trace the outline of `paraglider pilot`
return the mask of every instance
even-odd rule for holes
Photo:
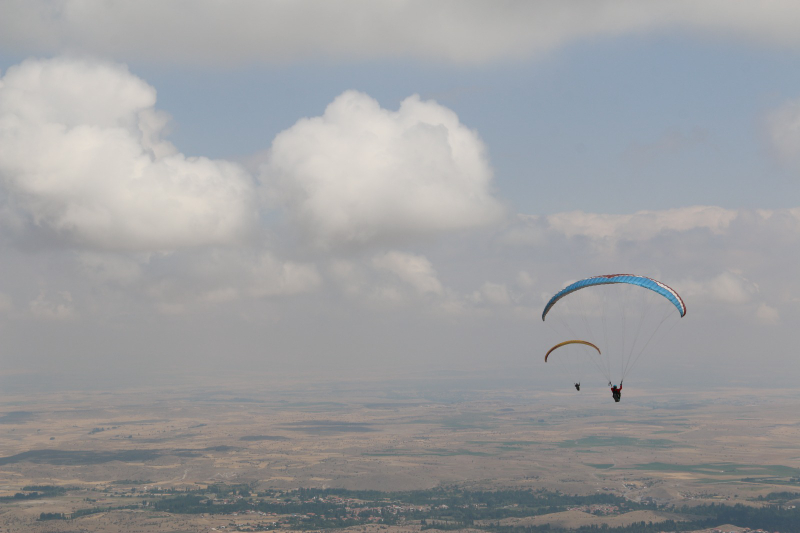
[[[575,387],[577,391],[580,391],[580,382],[578,382],[574,384]]]
[[[620,402],[621,398],[622,383],[621,382],[619,387],[617,387],[613,385],[611,387],[612,396],[615,402]]]

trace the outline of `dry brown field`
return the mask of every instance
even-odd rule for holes
[[[258,489],[312,487],[400,491],[452,485],[475,489],[542,488],[572,494],[612,493],[636,501],[648,500],[672,504],[719,502],[757,505],[756,497],[775,491],[800,490],[800,440],[800,394],[790,390],[751,391],[734,389],[692,393],[630,389],[620,404],[614,404],[606,390],[582,393],[499,390],[415,390],[385,383],[286,385],[281,389],[260,390],[231,383],[224,388],[57,393],[0,397],[0,496],[10,497],[27,486],[52,485],[80,488],[67,496],[0,503],[0,532],[108,531],[177,532],[221,530],[258,520],[247,516],[174,515],[141,509],[118,510],[65,521],[36,521],[41,513],[67,513],[93,506],[117,506],[141,502],[144,489],[198,489],[213,483],[249,483]],[[642,515],[599,517],[576,511],[525,519],[508,519],[510,524],[551,524],[563,527],[605,523],[614,526],[642,520],[657,522],[670,514],[636,510]],[[401,527],[361,526],[350,530],[389,533],[420,530],[418,524]]]

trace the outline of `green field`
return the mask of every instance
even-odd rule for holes
[[[617,447],[624,446],[654,448],[667,448],[684,447],[686,446],[667,439],[639,439],[631,437],[617,436],[590,436],[578,439],[562,441],[556,445],[562,448],[570,448]]]
[[[494,454],[484,452],[474,451],[463,449],[452,450],[444,449],[432,449],[421,451],[408,451],[392,449],[380,452],[368,452],[361,454],[364,456],[439,456],[457,456],[461,455],[474,456],[490,456]]]
[[[670,472],[697,473],[701,474],[723,476],[764,476],[785,477],[796,476],[800,475],[800,469],[781,465],[762,465],[746,464],[724,463],[708,463],[693,465],[671,464],[655,462],[637,465],[631,468],[639,470]]]

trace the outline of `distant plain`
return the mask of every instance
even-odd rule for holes
[[[605,389],[548,393],[529,390],[463,390],[451,384],[434,394],[402,382],[365,382],[347,385],[319,383],[309,387],[293,386],[263,390],[228,384],[224,388],[82,392],[4,396],[0,405],[0,492],[0,528],[4,531],[63,531],[63,522],[36,521],[42,513],[71,513],[91,506],[129,504],[141,501],[149,489],[197,489],[214,484],[248,484],[255,489],[339,488],[355,490],[404,491],[450,486],[479,490],[510,489],[541,489],[579,495],[605,493],[665,505],[716,503],[758,505],[758,497],[777,491],[800,491],[800,396],[796,391],[720,389],[690,394],[632,389],[617,405]],[[70,531],[206,531],[230,518],[161,513],[141,508],[94,514],[68,521]],[[573,511],[522,519],[506,519],[510,525],[551,523],[563,527],[605,523],[611,525],[660,518],[649,510],[603,518]],[[62,486],[71,489],[66,495],[14,502],[13,496],[28,486]],[[419,525],[407,524],[404,531],[419,529]]]

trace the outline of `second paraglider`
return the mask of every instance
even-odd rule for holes
[[[567,340],[559,343],[549,349],[545,355],[545,363],[554,351],[559,350],[559,354],[556,358],[567,368],[566,371],[572,380],[577,391],[580,391],[580,387],[584,372],[584,368],[592,359],[594,352],[584,347],[590,347],[595,349],[598,356],[602,355],[600,349],[594,344],[590,342],[581,340]],[[593,361],[596,366],[597,361]]]

